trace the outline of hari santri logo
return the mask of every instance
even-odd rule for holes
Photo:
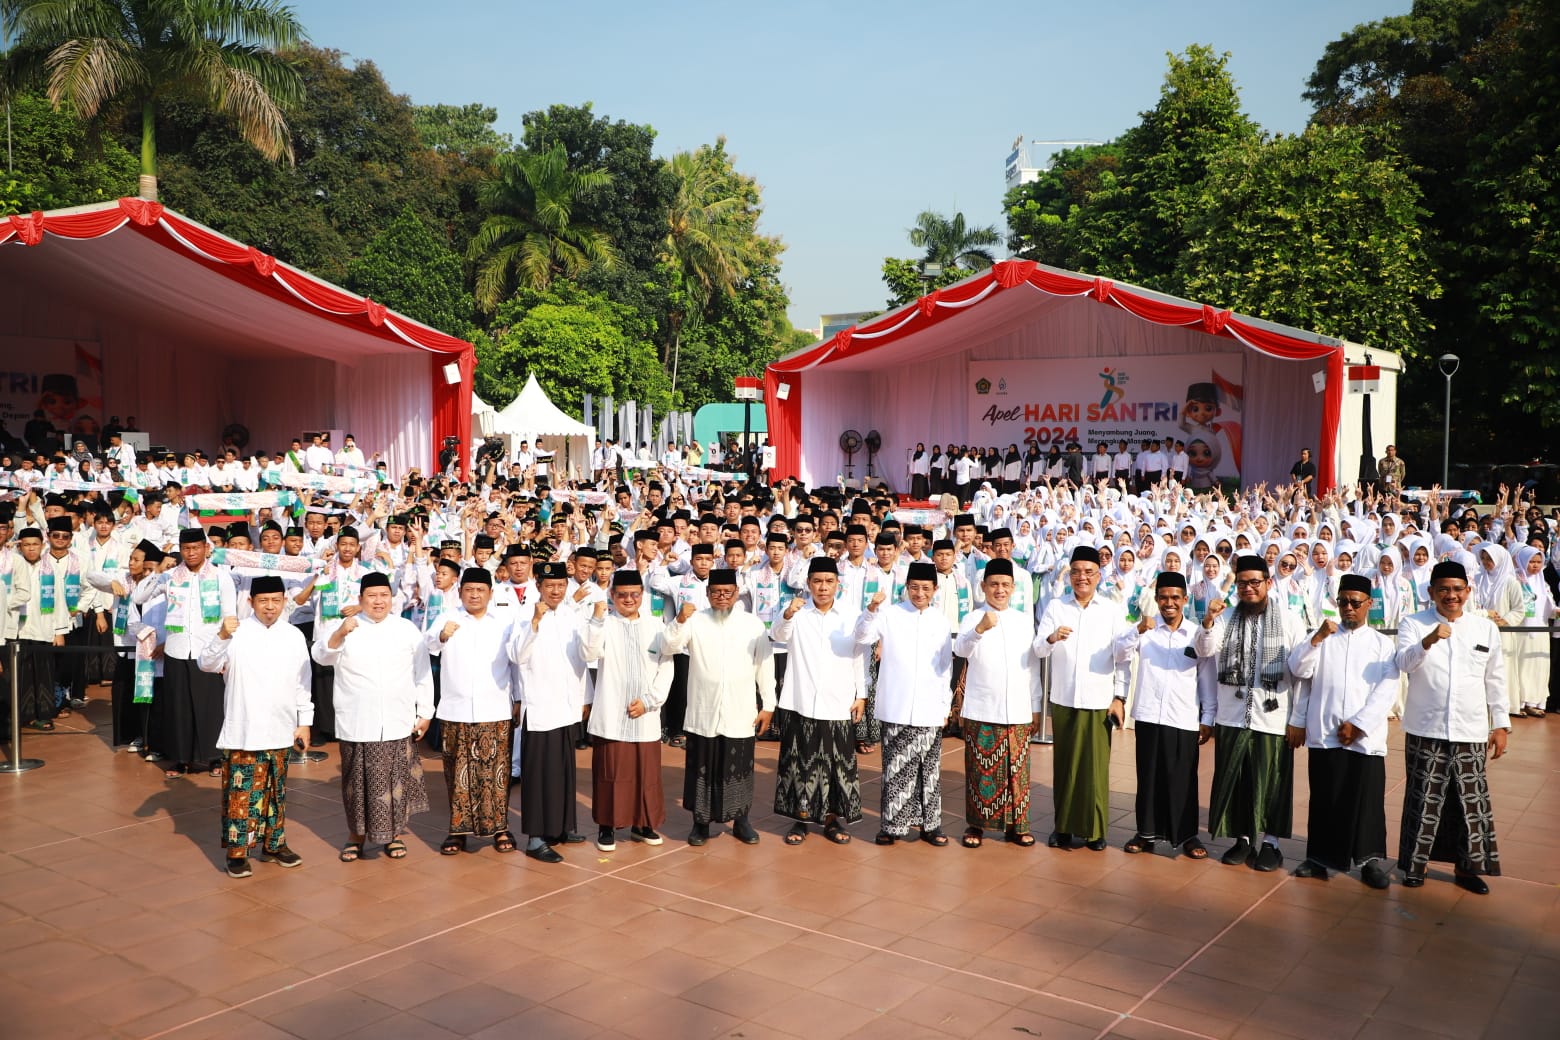
[[[1110,367],[1105,367],[1099,375],[1104,384],[1104,392],[1100,402],[1100,407],[1105,408],[1117,401],[1124,399],[1125,393],[1121,386],[1129,380],[1127,374],[1117,369]]]

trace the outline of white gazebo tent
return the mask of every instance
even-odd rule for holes
[[[494,432],[497,414],[497,410],[473,392],[472,397],[472,433],[475,438],[484,438]]]
[[[592,427],[569,416],[552,403],[532,372],[528,377],[526,385],[512,403],[498,412],[494,418],[494,433],[509,436],[511,443],[511,457],[520,440],[527,440],[533,445],[555,453],[550,471],[554,480],[589,477],[591,456],[594,450],[595,432]]]

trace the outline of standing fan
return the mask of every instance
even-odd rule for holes
[[[865,439],[865,443],[868,453],[867,474],[869,479],[874,476],[873,465],[873,459],[876,453],[880,450],[882,441],[879,432],[875,430],[870,430]]]
[[[845,477],[848,479],[853,477],[853,455],[860,451],[863,445],[863,438],[857,430],[850,429],[843,432],[839,438],[839,447],[847,456],[847,464],[845,468]]]

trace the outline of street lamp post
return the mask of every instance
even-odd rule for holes
[[[1451,381],[1460,365],[1460,358],[1454,354],[1447,353],[1438,357],[1438,366],[1446,381],[1444,417],[1443,466],[1442,489],[1450,488],[1449,473]]]

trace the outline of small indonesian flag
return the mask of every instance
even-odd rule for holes
[[[1372,365],[1357,365],[1348,367],[1348,393],[1367,393],[1380,392],[1380,366]]]

